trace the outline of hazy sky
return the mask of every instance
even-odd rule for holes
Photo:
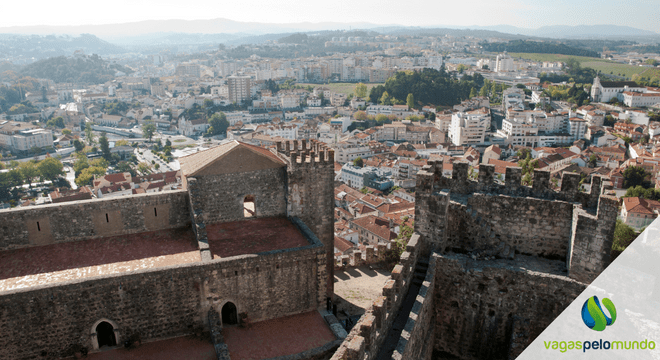
[[[625,25],[660,33],[660,0],[527,0],[495,1],[469,0],[449,1],[415,0],[285,0],[281,1],[247,0],[218,0],[210,1],[188,0],[163,0],[155,1],[133,0],[94,1],[84,0],[45,0],[27,1],[5,0],[2,6],[0,26],[109,24],[147,20],[180,19],[186,20],[224,18],[239,21],[277,23],[304,22],[368,22],[377,24],[426,25],[510,25],[527,28],[536,28],[548,25],[581,25],[606,24]]]

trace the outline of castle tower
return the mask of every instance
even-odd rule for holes
[[[326,250],[326,274],[318,274],[327,278],[327,296],[332,297],[334,293],[334,217],[333,213],[334,205],[334,150],[319,142],[302,140],[283,143],[277,142],[277,153],[287,164],[287,216],[294,216],[300,218],[314,233],[324,245]]]

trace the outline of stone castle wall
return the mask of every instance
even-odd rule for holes
[[[144,341],[189,334],[208,325],[207,314],[212,307],[219,312],[226,301],[234,302],[239,313],[246,311],[251,321],[265,320],[317,309],[319,297],[325,296],[325,281],[319,281],[318,273],[326,267],[324,249],[318,240],[312,239],[313,244],[303,248],[275,251],[258,255],[244,255],[231,258],[111,275],[0,293],[0,347],[3,359],[49,358],[47,356],[63,356],[71,345],[78,344],[91,349],[93,328],[96,321],[107,318],[118,325],[120,341],[138,333]]]
[[[479,165],[479,181],[470,181],[467,176],[468,164],[456,162],[451,179],[443,176],[436,164],[432,163],[417,174],[415,229],[432,248],[444,252],[451,251],[471,254],[478,257],[514,258],[516,253],[565,260],[573,278],[589,282],[609,263],[609,250],[612,244],[617,208],[616,198],[607,194],[612,187],[605,177],[593,176],[590,193],[579,192],[579,174],[563,173],[560,192],[548,188],[549,172],[535,170],[533,186],[525,186],[521,184],[520,168],[507,168],[506,185],[495,184],[492,177],[494,169],[492,165]]]
[[[441,248],[459,252],[481,250],[487,254],[508,257],[514,256],[515,252],[537,256],[565,259],[571,232],[574,204],[562,201],[552,201],[530,198],[521,198],[498,195],[474,194],[462,202],[450,201],[447,219],[447,236],[443,246],[440,242]]]
[[[564,276],[529,269],[542,270],[543,266],[563,266],[557,261],[530,258],[519,260],[476,261],[467,256],[459,254],[437,256],[434,300],[435,322],[435,353],[441,355],[447,354],[463,359],[503,359],[514,358],[530,343],[585,289],[587,285]]]
[[[316,141],[308,142],[304,140],[300,142],[296,141],[277,144],[277,155],[287,163],[286,181],[287,185],[286,194],[287,214],[301,219],[318,237],[325,247],[327,267],[325,273],[327,291],[325,296],[332,297],[334,293],[334,193],[334,150],[330,149],[324,144]]]
[[[206,224],[244,220],[244,200],[247,195],[254,195],[256,216],[263,217],[286,216],[286,167],[281,167],[248,172],[217,175],[208,175],[195,177],[200,196],[198,196],[193,200],[197,203],[194,208],[202,212]],[[191,179],[188,179],[190,189]]]
[[[188,191],[178,190],[162,193],[137,195],[105,199],[87,200],[0,211],[0,251],[17,248],[45,245],[55,243],[84,240],[112,236],[183,227],[188,226],[191,221],[188,208]]]

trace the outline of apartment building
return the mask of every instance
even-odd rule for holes
[[[251,78],[248,76],[230,76],[227,78],[229,101],[237,103],[242,103],[246,100],[251,99]]]
[[[452,114],[452,121],[449,130],[449,135],[453,144],[458,146],[467,145],[476,145],[484,142],[486,132],[490,129],[491,123],[490,113],[488,109],[482,109],[466,112],[459,112]]]
[[[26,153],[31,149],[36,147],[41,148],[46,148],[53,147],[53,133],[49,130],[43,129],[28,123],[13,122],[11,121],[4,120],[0,122],[0,147],[8,149],[11,151]]]

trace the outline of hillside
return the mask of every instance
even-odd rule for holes
[[[124,53],[124,49],[100,39],[94,35],[84,34],[76,37],[65,35],[60,36],[52,35],[43,36],[35,35],[0,34],[0,53],[4,58],[18,57],[42,59],[65,55],[65,56],[72,55],[76,50],[81,50],[88,54],[96,54],[103,55]]]
[[[128,74],[131,70],[120,65],[116,64],[110,64],[97,55],[85,56],[70,57],[60,56],[41,60],[26,66],[20,70],[20,74],[36,78],[41,78],[50,79],[56,82],[63,83],[71,83],[94,84],[102,83],[113,79],[116,72],[121,71]]]

